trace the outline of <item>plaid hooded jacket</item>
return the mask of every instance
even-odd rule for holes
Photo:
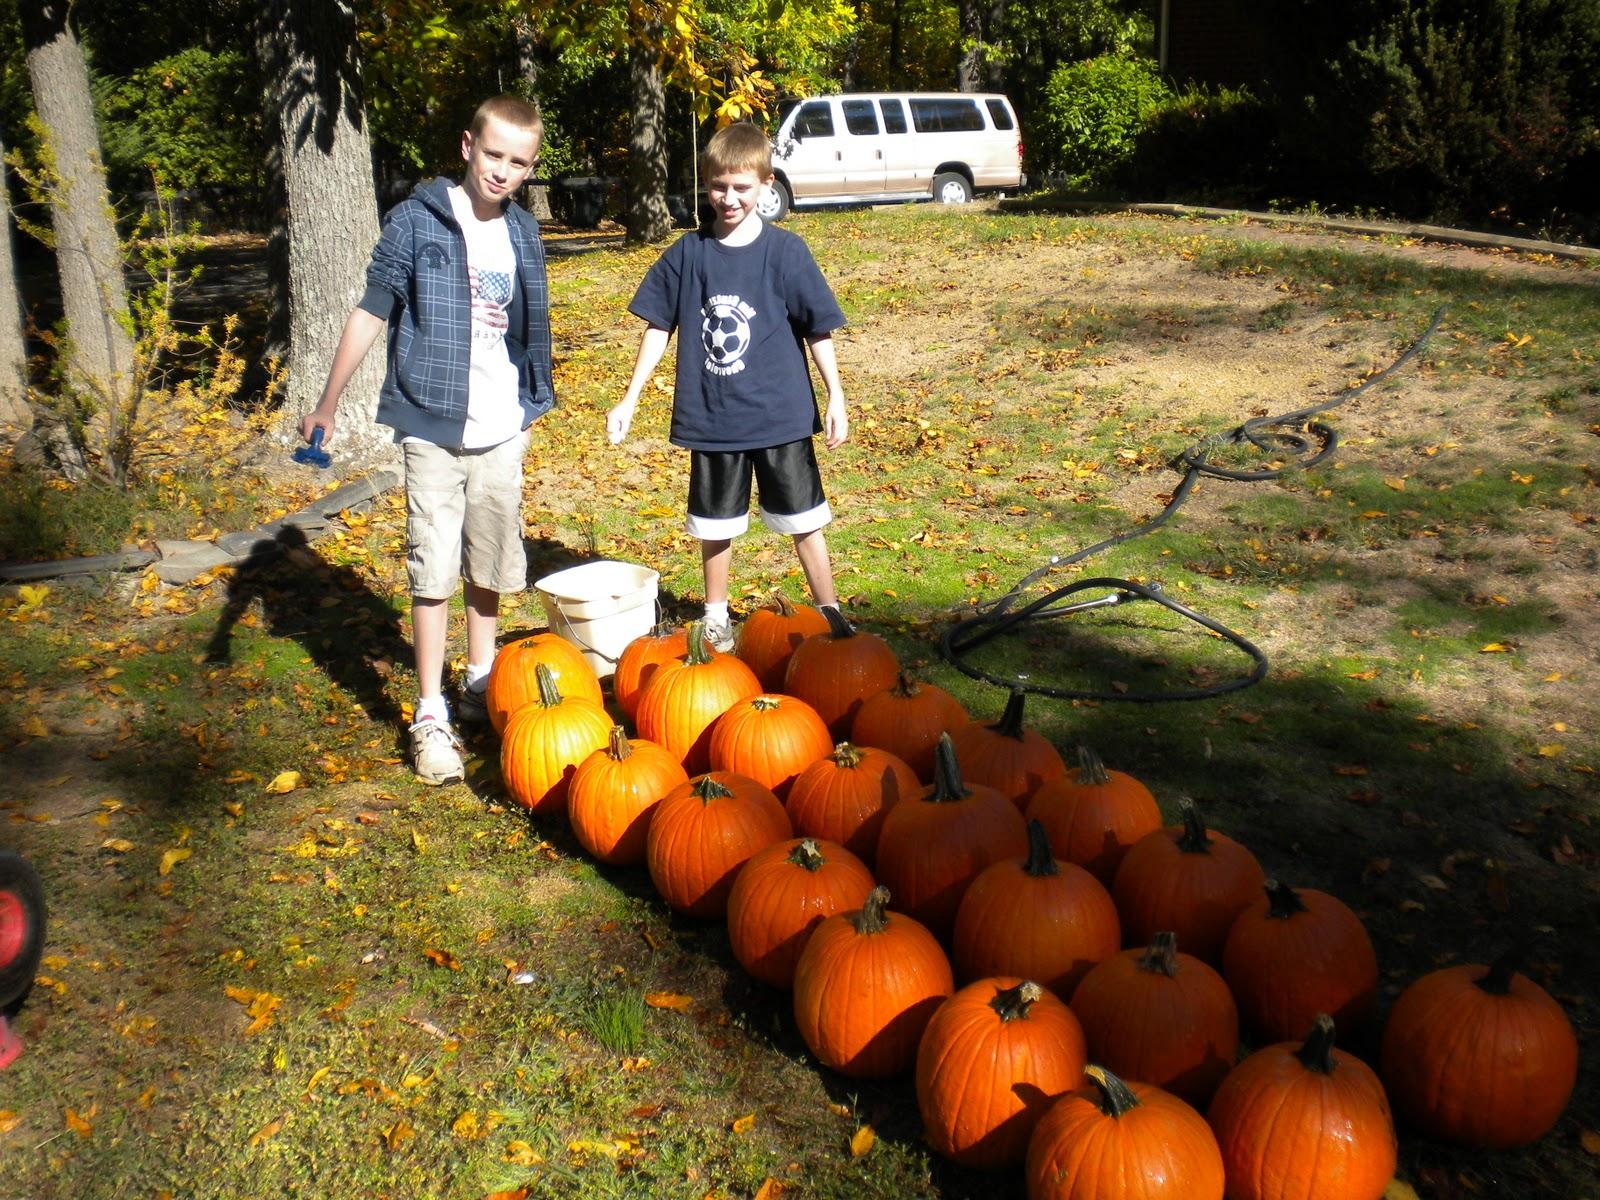
[[[465,239],[450,206],[448,180],[434,179],[421,184],[388,214],[367,271],[367,288],[358,306],[389,323],[387,369],[375,419],[396,429],[398,436],[415,436],[441,446],[460,447],[467,413],[471,336],[470,298]],[[518,370],[523,427],[554,406],[548,282],[536,221],[515,204],[506,207],[507,228],[517,264],[517,287],[508,310],[507,349]]]

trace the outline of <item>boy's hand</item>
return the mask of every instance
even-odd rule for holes
[[[849,434],[849,423],[843,395],[834,395],[829,401],[824,414],[824,426],[825,444],[828,449],[833,449],[847,442]]]
[[[611,444],[616,445],[623,441],[630,429],[636,405],[635,401],[625,400],[607,413],[607,435]]]
[[[334,414],[321,411],[320,407],[305,415],[298,427],[303,439],[308,443],[312,441],[314,431],[320,427],[323,431],[323,440],[325,444],[332,440],[335,424]]]

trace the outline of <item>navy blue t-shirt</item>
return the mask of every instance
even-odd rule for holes
[[[727,451],[772,447],[812,436],[822,430],[803,340],[844,326],[844,316],[805,243],[796,234],[767,225],[750,245],[731,247],[717,241],[707,229],[686,233],[648,271],[629,307],[631,313],[670,332],[680,331],[670,441],[688,449]]]

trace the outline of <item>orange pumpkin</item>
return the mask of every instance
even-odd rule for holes
[[[924,1031],[917,1054],[915,1088],[926,1139],[936,1152],[966,1167],[993,1169],[1021,1163],[1035,1125],[1055,1099],[1081,1084],[1086,1061],[1084,1041],[1078,1022],[1066,1005],[1035,982],[1002,977],[983,979],[961,988],[941,1004]]]
[[[1234,1064],[1240,1038],[1238,1013],[1233,995],[1220,974],[1204,962],[1178,950],[1174,933],[1159,932],[1147,948],[1128,950],[1091,968],[1070,996],[1070,1004],[1082,1024],[1092,1058],[1126,1078],[1144,1081],[1166,1090],[1195,1106],[1205,1105]]]
[[[1392,1006],[1380,1052],[1383,1076],[1400,1116],[1432,1138],[1493,1149],[1508,1149],[1526,1145],[1545,1135],[1558,1121],[1574,1089],[1578,1066],[1578,1045],[1567,1013],[1541,986],[1515,970],[1522,948],[1517,946],[1487,967],[1480,964],[1459,965],[1432,972],[1409,985]]]
[[[556,634],[545,632],[516,640],[503,645],[496,654],[486,687],[485,702],[490,722],[495,733],[503,735],[510,715],[523,705],[538,700],[540,695],[535,668],[542,663],[547,667],[558,689],[570,699],[590,701],[598,707],[603,707],[604,699],[598,676],[577,648]]]
[[[805,702],[790,696],[762,694],[737,702],[717,719],[711,730],[709,753],[711,769],[730,771],[754,778],[783,799],[800,771],[828,754],[832,745],[825,723]]]
[[[1384,1088],[1372,1070],[1358,1058],[1333,1047],[1334,1023],[1323,1013],[1304,1044],[1280,1043],[1257,1051],[1236,1067],[1223,1081],[1209,1106],[1208,1117],[1222,1154],[1229,1200],[1380,1200],[1396,1167],[1396,1137]]]
[[[711,727],[721,715],[739,701],[761,693],[760,685],[747,666],[733,655],[719,653],[704,642],[704,623],[698,620],[689,625],[685,657],[659,664],[639,695],[636,717],[637,733],[672,752],[691,774],[708,770]]]
[[[1186,798],[1179,803],[1183,824],[1149,833],[1127,851],[1113,883],[1112,893],[1122,920],[1125,943],[1143,946],[1162,930],[1172,930],[1188,952],[1212,964],[1219,964],[1224,941],[1235,918],[1260,892],[1266,877],[1255,857],[1242,845],[1221,833],[1207,829],[1194,802]]]
[[[568,699],[558,691],[553,671],[542,661],[535,669],[540,694],[538,700],[518,707],[505,728],[501,750],[501,778],[512,801],[538,815],[560,815],[566,811],[570,780],[578,764],[608,742],[613,722],[600,706],[586,699]]]
[[[635,721],[640,693],[655,671],[662,663],[680,658],[687,653],[687,629],[663,623],[650,632],[635,639],[626,646],[618,660],[612,683],[614,697],[624,716],[630,721]]]
[[[1028,1200],[1222,1200],[1225,1182],[1223,1165],[1215,1137],[1203,1117],[1181,1099],[1144,1082],[1126,1083],[1107,1068],[1091,1064],[1084,1072],[1091,1085],[1060,1099],[1040,1120],[1030,1141],[1025,1168]]]
[[[1026,808],[1027,817],[1042,821],[1055,854],[1087,869],[1109,888],[1127,850],[1141,838],[1162,827],[1162,819],[1152,793],[1138,780],[1124,772],[1108,770],[1093,750],[1079,746],[1079,770],[1041,783]]]
[[[829,632],[808,636],[794,651],[785,670],[784,691],[806,701],[818,712],[835,738],[845,738],[855,714],[864,699],[891,686],[898,675],[898,661],[886,642],[875,634],[858,631],[832,606],[820,610],[829,624]]]
[[[766,847],[751,857],[740,872],[729,895],[727,915],[730,945],[736,959],[752,977],[783,990],[792,987],[795,966],[808,938],[821,921],[838,912],[861,909],[873,887],[872,875],[861,861],[838,844],[797,838]]]
[[[1222,952],[1223,973],[1238,1002],[1243,1020],[1266,1042],[1294,1040],[1307,1036],[1319,1011],[1331,1015],[1339,1029],[1352,1030],[1370,1015],[1377,990],[1378,966],[1373,943],[1359,917],[1336,897],[1311,889],[1295,889],[1269,879],[1264,892],[1234,920]]]
[[[1041,734],[1024,726],[1025,693],[1020,689],[1012,689],[1001,718],[994,723],[970,722],[951,731],[951,736],[965,775],[970,781],[984,784],[1005,793],[1021,810],[1041,784],[1065,774],[1066,766],[1056,748]]]
[[[918,796],[922,786],[909,767],[887,751],[840,742],[830,754],[806,767],[795,779],[786,798],[786,806],[797,833],[840,843],[869,865],[874,862],[882,823],[887,811],[904,798]]]
[[[969,717],[960,702],[948,692],[934,684],[917,681],[902,670],[893,686],[864,699],[852,720],[850,738],[853,743],[885,749],[906,762],[923,781],[931,781],[935,748],[939,737],[969,722]]]
[[[651,818],[647,837],[646,864],[655,887],[669,907],[694,918],[724,919],[729,895],[741,867],[760,850],[792,836],[792,828],[778,798],[756,781],[726,772],[713,772],[688,780],[664,796]]]
[[[943,950],[924,926],[904,914],[888,911],[889,892],[881,886],[873,889],[861,910],[833,915],[815,928],[796,965],[794,980],[795,1023],[806,1045],[822,1064],[851,1077],[884,1078],[908,1070],[915,1061],[919,1040],[935,1009],[954,990],[951,968]]]
[[[649,824],[655,806],[671,790],[688,779],[682,765],[663,748],[645,739],[628,739],[622,726],[613,726],[607,746],[593,752],[577,766],[569,786],[568,817],[577,841],[598,861],[613,865],[632,865],[644,862]]]
[[[1059,863],[1052,855],[1043,830],[1037,821],[1028,822],[1029,852],[1025,860],[1009,859],[988,866],[971,882],[959,906],[952,938],[952,958],[958,977],[967,980],[1006,974],[1037,980],[1061,998],[1068,997],[1079,979],[1094,965],[1116,954],[1121,947],[1119,919],[1110,895],[1086,870],[1069,863]]]
[[[746,618],[739,631],[735,652],[755,673],[764,691],[777,692],[782,689],[788,662],[794,651],[806,637],[829,631],[828,621],[819,610],[809,605],[795,604],[781,593],[775,593],[771,604],[757,609]]]
[[[970,884],[987,866],[1005,859],[1026,857],[1029,841],[1021,814],[1007,797],[990,787],[964,784],[949,736],[944,735],[938,745],[935,779],[918,797],[895,805],[884,818],[874,865],[878,879],[900,897],[904,908],[943,940],[950,936],[962,898]]]

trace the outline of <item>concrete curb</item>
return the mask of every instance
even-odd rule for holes
[[[1009,198],[998,201],[1000,211],[1018,213],[1038,212],[1131,213],[1193,219],[1246,221],[1259,224],[1300,227],[1365,236],[1397,236],[1432,242],[1520,252],[1600,264],[1600,248],[1582,246],[1430,225],[1368,221],[1164,203],[1119,203],[1044,197],[1040,198]]]

